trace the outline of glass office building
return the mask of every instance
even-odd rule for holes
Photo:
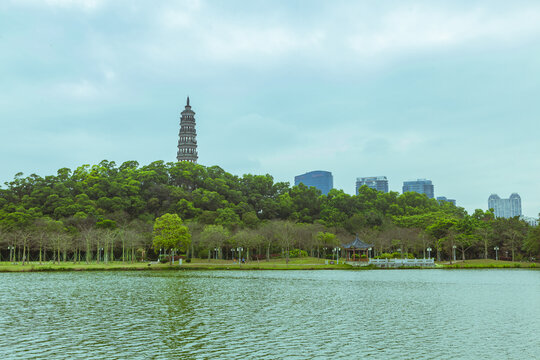
[[[453,204],[454,205],[456,205],[456,200],[454,199],[449,199],[444,196],[440,196],[436,198],[439,202],[449,202]]]
[[[386,176],[379,176],[375,177],[365,177],[357,178],[356,183],[356,194],[358,194],[358,191],[361,186],[365,185],[372,189],[374,189],[381,192],[387,193],[388,191],[388,181]]]
[[[408,192],[416,192],[421,194],[425,194],[429,198],[434,198],[434,186],[431,180],[423,179],[418,179],[413,181],[405,181],[403,184],[403,193]]]
[[[314,187],[320,190],[322,194],[327,195],[329,191],[333,188],[333,177],[331,172],[325,171],[314,171],[299,175],[294,177],[296,187],[301,183],[309,187]]]

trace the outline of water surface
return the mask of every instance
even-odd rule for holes
[[[491,270],[310,271],[187,271],[24,273],[0,273],[0,356],[5,359],[17,358],[146,359],[205,359],[228,358],[266,359],[326,359],[330,358],[417,359],[449,358],[468,359],[537,359],[540,347],[540,272],[528,270]]]

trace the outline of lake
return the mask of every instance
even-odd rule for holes
[[[0,273],[0,355],[2,359],[18,358],[143,359],[329,359],[435,359],[531,359],[540,357],[540,271],[509,269],[483,270],[271,271],[185,271]]]

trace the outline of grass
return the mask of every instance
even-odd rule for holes
[[[289,264],[287,264],[285,259],[273,259],[269,262],[263,261],[253,261],[243,264],[234,263],[230,260],[198,259],[194,259],[189,263],[184,262],[182,266],[157,263],[153,262],[124,263],[118,261],[106,263],[98,263],[94,262],[87,264],[85,262],[77,263],[69,262],[55,263],[47,262],[40,264],[38,262],[22,265],[19,261],[18,265],[7,262],[0,262],[0,272],[28,272],[51,271],[96,271],[119,270],[158,270],[181,269],[204,270],[262,270],[281,269],[286,270],[296,269],[300,270],[317,269],[351,269],[350,265],[343,264],[335,265],[326,265],[324,259],[310,258],[290,259]]]
[[[459,269],[472,269],[501,268],[519,268],[536,269],[540,269],[540,264],[532,262],[527,262],[507,261],[488,259],[471,259],[473,260],[460,261],[450,265],[451,264],[446,263],[442,264],[442,268]]]
[[[245,264],[234,263],[229,260],[222,260],[194,259],[189,263],[184,262],[182,266],[144,262],[132,263],[112,262],[106,263],[79,263],[67,262],[58,264],[33,262],[25,265],[0,262],[0,272],[28,272],[51,271],[88,271],[129,270],[176,270],[180,269],[199,270],[313,270],[324,269],[331,270],[346,269],[362,270],[377,269],[372,266],[354,268],[347,264],[325,264],[325,260],[311,257],[290,259],[288,265],[285,259],[273,259],[268,262],[264,260],[258,262],[252,261]],[[498,268],[517,268],[540,269],[540,264],[525,262],[516,262],[476,259],[452,264],[442,263],[437,264],[438,269],[475,269]]]

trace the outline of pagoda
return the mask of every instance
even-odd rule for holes
[[[178,147],[177,160],[180,161],[186,161],[196,163],[198,158],[195,123],[195,112],[191,110],[189,97],[187,97],[187,103],[184,110],[181,113]]]

